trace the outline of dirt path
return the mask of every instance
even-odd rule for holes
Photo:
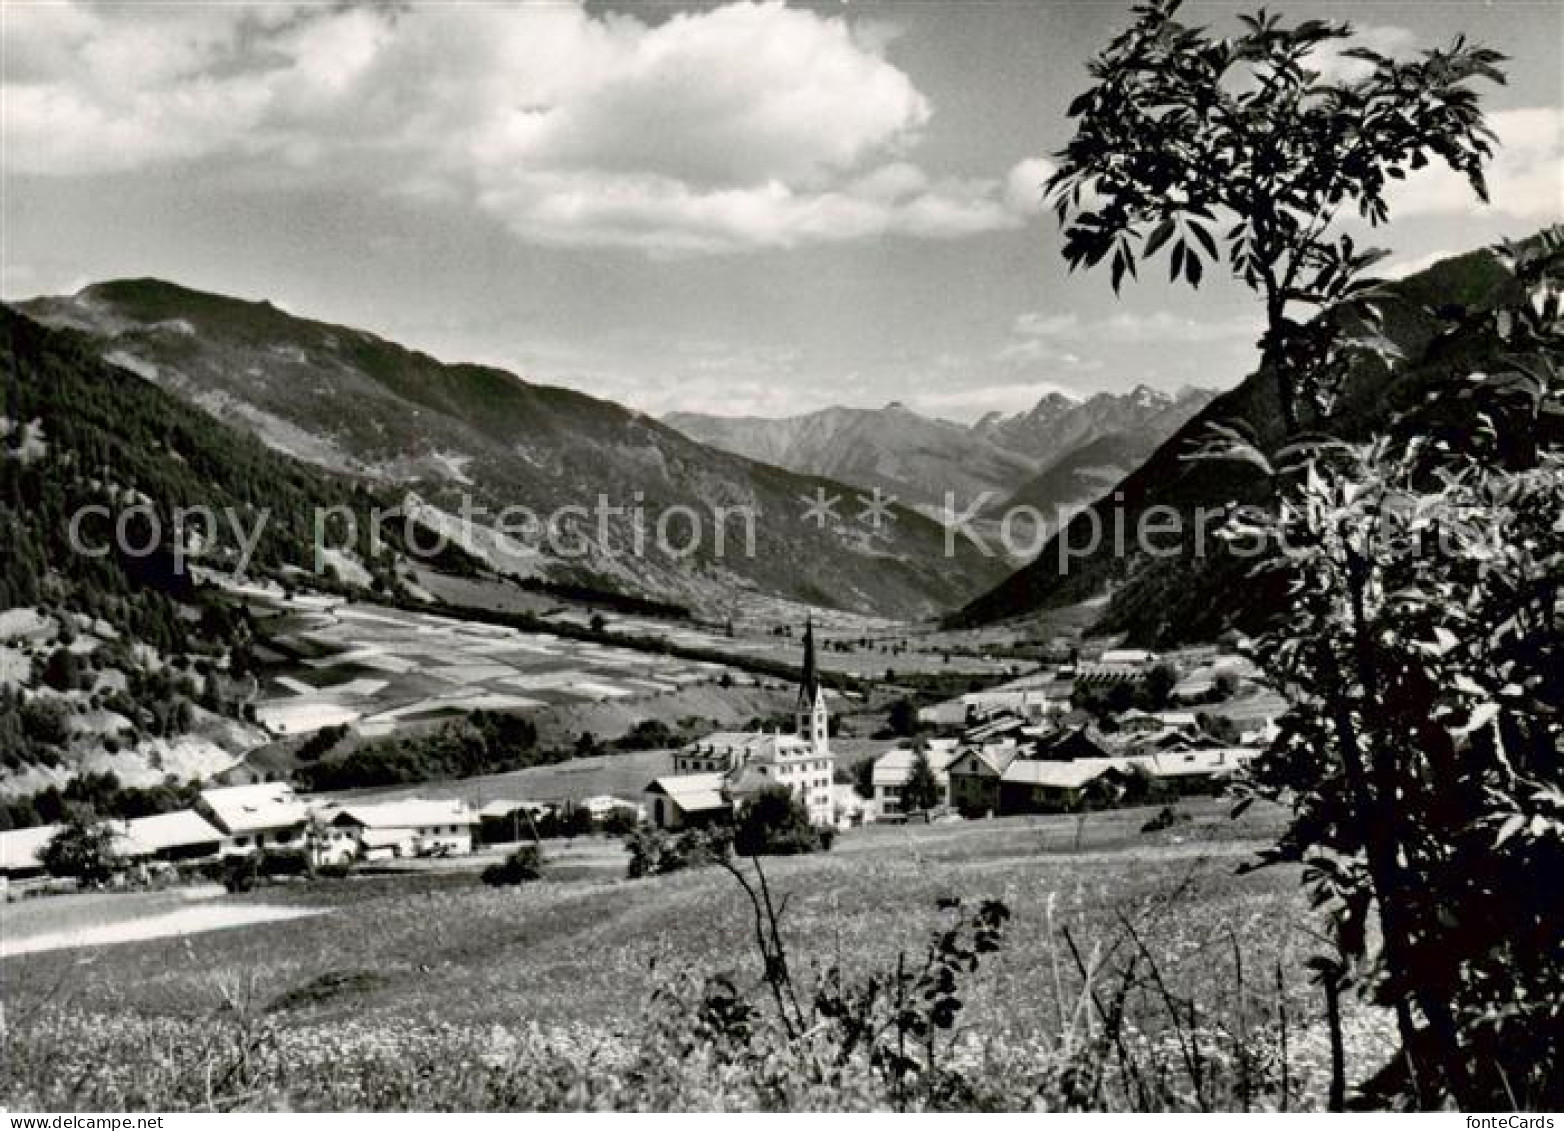
[[[4,908],[0,925],[0,958],[56,950],[152,940],[323,914],[319,909],[219,901],[220,891],[194,890],[170,892],[51,897]]]

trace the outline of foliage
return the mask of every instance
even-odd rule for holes
[[[735,860],[722,863],[743,889],[753,911],[753,937],[762,965],[770,1011],[750,1001],[732,979],[720,975],[709,979],[694,1013],[697,1020],[691,1043],[746,1071],[790,1071],[809,1084],[827,1083],[847,1070],[868,1071],[898,1111],[913,1105],[946,1110],[971,1106],[979,1087],[953,1064],[957,1019],[964,1007],[962,982],[977,971],[984,957],[998,952],[1011,911],[1002,901],[986,899],[970,910],[956,897],[941,898],[938,905],[948,922],[935,931],[920,965],[899,953],[894,968],[853,977],[837,964],[827,968],[810,991],[794,975],[781,925],[785,903],[774,900],[764,868],[754,859],[749,874]],[[780,1066],[773,1055],[779,1043],[783,1051]]]
[[[294,774],[305,787],[316,792],[456,778],[506,771],[561,760],[561,755],[538,750],[536,725],[522,716],[478,710],[430,735],[397,737],[361,746],[340,758],[310,762],[298,767]]]
[[[1503,81],[1500,53],[1456,39],[1448,48],[1424,51],[1415,61],[1400,62],[1355,42],[1352,26],[1311,19],[1288,27],[1275,15],[1242,16],[1243,33],[1222,39],[1176,19],[1182,0],[1152,0],[1136,8],[1136,20],[1089,65],[1095,85],[1070,103],[1077,128],[1047,186],[1066,236],[1063,253],[1072,268],[1110,261],[1114,289],[1166,247],[1171,279],[1199,286],[1207,263],[1226,259],[1233,274],[1264,299],[1263,367],[1273,374],[1288,432],[1297,432],[1304,400],[1327,409],[1345,360],[1330,348],[1339,327],[1327,318],[1304,324],[1291,314],[1294,303],[1320,310],[1372,288],[1357,276],[1384,253],[1360,250],[1350,234],[1330,234],[1338,215],[1349,209],[1373,226],[1388,220],[1387,188],[1437,159],[1464,176],[1480,199],[1488,199],[1483,167],[1495,139],[1483,120],[1473,80]],[[1362,69],[1362,77],[1339,77],[1343,68],[1323,65],[1327,52]]]
[[[632,879],[671,874],[689,868],[711,864],[724,857],[731,851],[732,835],[725,829],[702,830],[698,829],[672,833],[647,825],[639,825],[627,835],[624,842],[629,858],[627,876]]]
[[[31,827],[61,822],[74,806],[87,806],[103,818],[124,820],[172,812],[193,806],[201,788],[197,781],[180,782],[170,777],[158,785],[142,787],[124,786],[114,773],[86,771],[71,778],[63,788],[51,785],[35,793],[0,802],[0,829]]]
[[[634,751],[670,748],[679,744],[681,740],[679,733],[661,719],[645,719],[638,722],[626,733],[612,743],[617,750]]]
[[[1171,698],[1171,694],[1179,679],[1179,673],[1175,666],[1166,662],[1159,662],[1151,667],[1147,672],[1141,688],[1143,702],[1152,709],[1160,709],[1167,706]]]
[[[901,737],[909,737],[919,731],[918,705],[911,699],[903,697],[892,701],[887,714],[887,728],[892,736]]]
[[[515,886],[541,878],[544,859],[540,848],[535,845],[523,845],[515,849],[503,862],[487,866],[480,875],[484,884],[494,887]]]
[[[1564,736],[1564,635],[1560,631],[1560,582],[1564,575],[1564,383],[1563,230],[1556,229],[1527,244],[1500,249],[1516,275],[1509,305],[1449,327],[1446,348],[1454,357],[1486,356],[1497,364],[1449,383],[1446,392],[1370,443],[1319,442],[1269,454],[1219,441],[1207,453],[1263,461],[1274,475],[1282,506],[1235,520],[1228,534],[1270,548],[1262,567],[1286,576],[1292,598],[1286,615],[1254,645],[1253,654],[1292,702],[1279,738],[1256,770],[1255,792],[1291,803],[1295,820],[1268,859],[1302,861],[1316,902],[1331,918],[1336,953],[1320,958],[1322,975],[1349,976],[1397,1011],[1404,1061],[1387,1069],[1411,1102],[1425,1107],[1449,1099],[1464,1108],[1556,1107],[1564,1098],[1558,1061],[1564,1047],[1564,914],[1551,888],[1564,862],[1564,769],[1557,756]]]
[[[828,846],[823,842],[820,831],[812,824],[808,811],[788,786],[778,784],[765,787],[744,802],[740,808],[735,823],[733,841],[734,850],[741,856],[782,855],[798,855],[816,852]]]
[[[865,757],[854,763],[851,772],[853,787],[858,796],[866,800],[873,800],[874,796],[873,778],[874,758],[870,757]]]
[[[84,887],[99,887],[110,879],[118,867],[115,845],[117,834],[110,824],[100,819],[90,808],[76,807],[69,813],[63,826],[39,852],[40,863],[51,875],[74,878]]]
[[[906,813],[925,812],[943,804],[944,792],[932,768],[926,750],[920,747],[915,752],[908,779],[901,791],[901,810]]]

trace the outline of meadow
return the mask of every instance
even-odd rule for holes
[[[0,1101],[12,1109],[246,1108],[887,1107],[865,1068],[820,1082],[720,1061],[691,1037],[700,985],[719,973],[764,1007],[750,909],[735,879],[714,867],[636,882],[568,865],[541,882],[515,889],[485,889],[471,872],[447,871],[285,885],[227,899],[322,910],[320,915],[153,942],[19,956],[1,963],[8,1045]],[[1118,1038],[1124,1077],[1097,1098],[1100,1107],[1320,1107],[1328,1059],[1317,994],[1300,972],[1315,942],[1294,869],[1238,874],[1276,815],[1231,820],[1213,804],[1199,806],[1195,820],[1158,833],[1141,833],[1147,811],[857,830],[823,856],[766,861],[769,885],[787,903],[782,925],[795,978],[808,990],[834,965],[848,978],[895,968],[900,952],[915,960],[950,915],[935,904],[951,896],[1001,899],[1013,912],[1003,947],[963,984],[964,1005],[946,1055],[982,1088],[979,1105],[1014,1109],[1071,1105],[1060,1076],[1101,1038],[1089,999],[1109,992],[1128,963],[1156,976],[1136,979]],[[1349,1066],[1362,1075],[1388,1056],[1388,1029],[1378,1013],[1362,1007],[1348,1016]]]

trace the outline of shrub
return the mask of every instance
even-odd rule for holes
[[[535,845],[524,845],[517,848],[503,862],[487,866],[481,874],[482,883],[492,887],[516,886],[541,879],[544,860],[540,848]]]
[[[230,857],[223,863],[221,881],[226,890],[231,893],[241,893],[251,891],[255,887],[259,874],[259,863],[256,856],[247,854]]]
[[[730,850],[731,837],[726,830],[688,830],[674,835],[646,824],[635,828],[624,840],[630,858],[627,870],[628,877],[632,879],[668,874],[692,867],[708,865],[726,858]]]
[[[734,848],[738,854],[744,856],[809,854],[823,849],[820,833],[811,822],[807,811],[788,787],[777,785],[763,789],[741,807],[735,829]]]

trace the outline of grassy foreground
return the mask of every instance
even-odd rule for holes
[[[691,1038],[689,995],[707,975],[725,971],[763,1009],[749,908],[732,877],[711,868],[657,879],[546,881],[522,889],[488,890],[464,872],[313,882],[227,898],[329,909],[319,916],[164,940],[20,956],[0,962],[7,1033],[0,1103],[14,1109],[345,1108],[850,1108],[887,1106],[868,1067],[848,1065],[824,1079],[804,1079],[781,1063],[740,1071]],[[1127,997],[1114,1081],[1093,1098],[1101,1107],[1318,1107],[1324,1098],[1327,1051],[1317,998],[1300,973],[1312,945],[1294,871],[1234,874],[1263,833],[1264,816],[1234,823],[1212,808],[1194,822],[1152,835],[1138,832],[1146,812],[870,829],[843,837],[830,855],[766,863],[773,889],[788,899],[784,928],[796,977],[808,989],[831,964],[850,974],[895,968],[898,950],[920,957],[945,896],[1003,899],[1014,913],[1004,944],[963,986],[964,1004],[947,1057],[974,1087],[967,1104],[1022,1109],[1082,1102],[1067,1074],[1096,1035],[1090,998],[1114,991],[1109,973],[1131,959],[1143,974]],[[1361,1076],[1389,1055],[1387,1028],[1366,1011],[1349,1018],[1349,1067]]]

